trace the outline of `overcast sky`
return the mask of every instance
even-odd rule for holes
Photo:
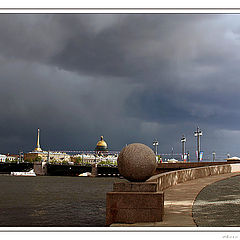
[[[183,133],[187,139],[187,149],[192,155],[196,148],[195,130],[198,125],[204,133],[201,139],[203,152],[207,155],[215,151],[217,156],[229,154],[240,156],[239,146],[240,140],[240,15],[226,14],[105,14],[0,14],[0,153],[14,153],[20,150],[27,152],[35,148],[37,128],[41,130],[40,143],[43,150],[93,150],[102,134],[110,150],[121,150],[127,143],[140,142],[152,147],[152,142],[156,137],[159,142],[159,153],[170,153],[173,146],[175,152],[181,152],[181,138]]]

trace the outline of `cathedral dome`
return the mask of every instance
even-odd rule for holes
[[[107,151],[107,143],[103,140],[103,136],[101,136],[101,140],[100,141],[99,140],[95,149],[97,151]]]

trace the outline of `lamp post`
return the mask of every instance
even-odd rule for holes
[[[191,161],[190,160],[190,153],[188,151],[187,156],[187,162]]]
[[[174,159],[174,148],[172,146],[172,159]]]
[[[22,159],[23,152],[21,151],[19,151],[19,159],[18,163],[22,162],[23,158]]]
[[[155,148],[155,155],[157,155],[158,150],[157,152],[159,143],[156,139],[153,141],[153,145]]]
[[[47,163],[50,163],[50,150],[48,150],[48,152]]]
[[[213,162],[214,162],[216,157],[216,153],[214,151],[212,154]]]
[[[200,161],[200,136],[202,136],[202,132],[199,127],[197,127],[197,131],[194,132],[194,136],[197,137],[197,159],[199,163]]]
[[[183,134],[181,141],[182,143],[182,152],[183,162],[184,160],[186,149],[186,139]]]

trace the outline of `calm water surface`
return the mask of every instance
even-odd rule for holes
[[[75,227],[94,227],[105,226],[106,200],[106,193],[112,190],[112,186],[114,182],[123,180],[116,178],[99,178],[77,177],[50,176],[38,177],[24,177],[0,176],[0,187],[1,191],[0,200],[0,227],[14,226],[27,227],[35,226],[36,227]]]

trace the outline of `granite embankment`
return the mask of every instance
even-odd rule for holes
[[[147,182],[153,182],[157,183],[157,191],[164,191],[164,216],[162,222],[141,223],[129,224],[112,224],[111,227],[120,226],[140,226],[173,227],[195,227],[197,226],[194,220],[192,211],[194,202],[197,197],[203,188],[211,184],[240,174],[240,164],[224,164],[226,165],[217,166],[203,167],[191,169],[180,170],[172,172],[160,174],[152,177]]]

